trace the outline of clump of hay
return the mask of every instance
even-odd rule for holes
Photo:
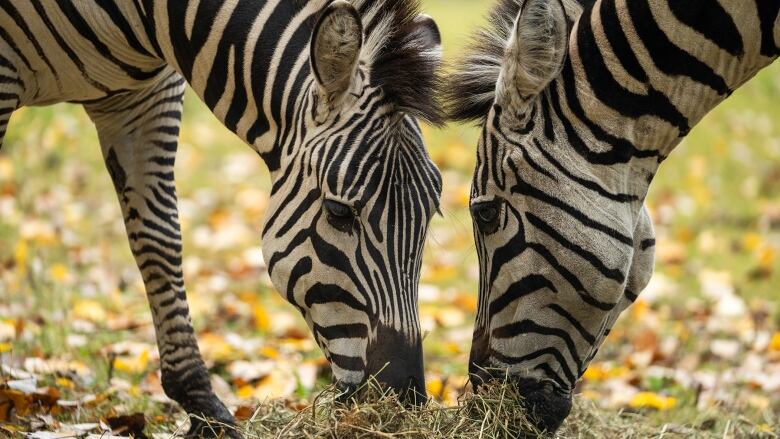
[[[522,400],[512,385],[492,386],[479,395],[471,394],[464,395],[456,407],[445,406],[435,401],[429,401],[420,407],[410,406],[390,392],[384,392],[373,383],[364,387],[356,399],[351,399],[343,403],[337,402],[338,393],[334,388],[323,391],[312,404],[298,412],[292,410],[283,400],[261,405],[246,424],[242,433],[248,438],[328,438],[351,439],[398,438],[421,439],[463,439],[482,438],[486,439],[515,438],[528,434],[535,436],[539,434],[528,421],[520,405]]]
[[[269,401],[259,406],[251,418],[241,424],[241,435],[248,439],[295,439],[306,438],[339,439],[383,439],[387,438],[422,439],[507,439],[545,437],[528,422],[521,398],[513,384],[497,383],[486,387],[478,394],[468,393],[460,398],[458,406],[451,407],[432,400],[419,407],[411,407],[391,393],[381,391],[375,384],[366,385],[359,393],[359,398],[338,403],[338,391],[334,388],[326,389],[310,404],[305,405],[283,400]],[[594,438],[698,437],[702,438],[741,437],[771,438],[778,436],[773,433],[765,434],[760,427],[743,419],[714,418],[703,413],[689,425],[659,424],[643,414],[623,411],[607,411],[600,409],[591,401],[575,398],[572,413],[559,431],[547,437],[561,438]]]

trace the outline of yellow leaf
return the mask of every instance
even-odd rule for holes
[[[448,342],[443,345],[443,346],[445,350],[446,351],[450,354],[457,354],[461,353],[461,345],[458,343],[452,342]]]
[[[64,282],[68,277],[69,273],[67,268],[62,264],[54,264],[50,269],[50,275],[53,280],[60,282]]]
[[[677,403],[676,398],[668,397],[651,392],[640,392],[631,399],[629,406],[633,408],[648,408],[663,411],[671,409],[675,407]]]
[[[244,385],[239,388],[236,393],[237,397],[243,399],[248,399],[252,397],[254,392],[254,387],[251,385]]]
[[[441,380],[437,378],[432,378],[427,381],[426,385],[426,389],[429,395],[431,395],[434,397],[440,397],[442,393],[443,388],[443,384]]]
[[[645,316],[648,312],[650,310],[650,306],[648,302],[640,298],[632,305],[630,309],[633,317],[638,320]]]
[[[604,365],[601,363],[592,363],[588,368],[583,375],[583,378],[590,381],[602,381],[614,378],[618,378],[626,376],[629,372],[628,368],[621,366],[614,366]]]
[[[756,426],[756,428],[757,432],[767,434],[774,434],[774,430],[773,429],[769,424],[764,423]]]
[[[120,371],[133,374],[144,372],[148,364],[149,356],[149,350],[144,349],[138,357],[132,357],[128,358],[124,357],[119,357],[114,360],[114,368]]]
[[[769,350],[775,352],[780,352],[780,332],[776,332],[773,336],[770,342],[769,346]]]
[[[70,379],[62,377],[55,379],[55,384],[59,387],[65,388],[69,388],[71,389],[75,387],[74,383]]]
[[[94,322],[103,322],[106,318],[106,312],[101,304],[93,300],[84,299],[76,302],[73,308],[73,313],[77,318]]]
[[[259,351],[260,354],[270,359],[278,359],[280,355],[280,354],[276,349],[272,347],[266,346],[267,347],[262,347]]]
[[[255,304],[253,307],[253,313],[255,328],[259,331],[263,332],[267,332],[270,324],[270,320],[268,314],[262,304]]]
[[[776,258],[776,250],[771,247],[765,246],[759,251],[758,258],[758,262],[761,267],[770,268],[773,264]]]
[[[18,270],[21,276],[26,273],[28,254],[29,252],[27,242],[23,240],[17,242],[14,252],[14,259]]]
[[[761,242],[761,236],[754,232],[750,232],[745,235],[742,240],[742,245],[745,250],[751,252],[755,250],[760,246]]]
[[[457,196],[456,200],[458,207],[468,207],[470,203],[471,197],[471,189],[469,185],[465,185],[458,188],[457,192]]]
[[[0,343],[0,354],[9,352],[11,351],[13,347],[11,343]]]
[[[589,381],[601,381],[605,380],[608,376],[606,369],[599,364],[595,363],[589,366],[583,374],[582,378]]]

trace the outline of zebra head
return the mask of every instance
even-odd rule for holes
[[[373,375],[381,383],[403,395],[424,398],[425,392],[417,294],[422,254],[429,221],[438,210],[442,179],[424,146],[418,117],[437,124],[443,118],[434,98],[440,54],[440,39],[437,27],[429,17],[418,14],[416,1],[367,0],[358,2],[334,1],[327,6],[313,25],[309,51],[311,74],[306,80],[278,169],[273,172],[273,190],[263,238],[263,249],[273,283],[302,314],[331,365],[335,380],[345,390],[352,390]]]
[[[581,67],[569,30],[582,11],[580,4],[570,0],[502,0],[491,16],[491,28],[477,35],[472,52],[461,62],[446,93],[453,120],[482,120],[470,205],[480,266],[479,302],[470,360],[470,373],[477,384],[506,375],[516,383],[540,429],[556,430],[570,411],[572,390],[620,313],[646,285],[653,267],[653,229],[642,202],[648,182],[620,181],[612,165],[615,158],[601,141],[606,130],[586,118],[600,115],[582,113],[572,71]],[[616,165],[640,168],[635,162],[627,161]]]

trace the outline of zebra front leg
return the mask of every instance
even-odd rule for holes
[[[192,426],[188,434],[195,437],[224,435],[224,431],[203,422],[202,418],[231,426],[235,426],[235,419],[213,392],[207,371],[199,351],[189,313],[182,273],[182,246],[174,180],[174,165],[185,84],[178,74],[171,73],[151,89],[111,98],[87,106],[88,113],[97,126],[105,162],[118,195],[133,255],[141,271],[152,313],[160,355],[162,384],[167,395],[181,405],[191,417]],[[238,435],[229,427],[228,435]]]

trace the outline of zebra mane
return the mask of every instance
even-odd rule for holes
[[[472,35],[468,51],[457,61],[449,78],[449,85],[443,93],[449,119],[459,121],[481,121],[486,117],[495,99],[497,85],[504,60],[505,49],[513,30],[515,20],[521,9],[522,0],[500,0],[489,15],[489,24]]]
[[[423,35],[416,31],[415,19],[420,13],[420,0],[351,0],[363,18],[365,29],[365,41],[362,57],[363,61],[371,67],[370,78],[372,85],[382,88],[388,100],[396,105],[399,110],[423,119],[434,125],[444,124],[445,113],[438,97],[442,82],[440,67],[440,56],[437,52],[438,48],[428,47]]]

